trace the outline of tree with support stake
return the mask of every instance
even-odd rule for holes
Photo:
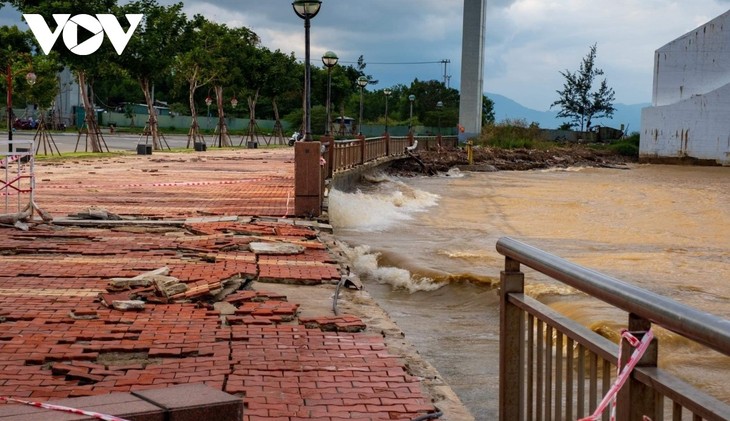
[[[158,125],[157,112],[152,94],[152,89],[157,79],[162,75],[169,73],[172,67],[174,58],[183,47],[183,36],[190,26],[186,16],[182,11],[182,3],[167,6],[159,5],[153,0],[137,0],[120,7],[119,14],[142,14],[144,17],[133,37],[131,37],[124,53],[117,56],[115,62],[137,81],[143,93],[147,107],[149,116],[148,124],[154,150],[161,150],[163,146]]]

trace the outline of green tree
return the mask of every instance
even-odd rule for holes
[[[18,91],[26,82],[20,79],[26,74],[19,67],[23,68],[26,67],[26,61],[30,59],[30,55],[33,48],[32,41],[28,33],[22,31],[16,26],[4,26],[0,28],[0,61],[4,66],[2,70],[6,77],[1,78],[0,83],[7,95],[8,89]],[[7,76],[12,75],[11,82],[11,86],[7,86]],[[11,116],[10,110],[7,110],[7,117]],[[11,109],[13,104],[9,104]],[[12,98],[11,94],[8,98]]]
[[[590,129],[592,118],[612,117],[614,111],[613,102],[615,98],[614,90],[608,87],[606,79],[602,80],[597,90],[593,90],[595,78],[604,74],[603,70],[595,66],[595,61],[597,47],[595,43],[590,49],[589,53],[583,60],[578,71],[573,73],[568,70],[559,73],[566,79],[562,90],[556,91],[560,98],[550,105],[560,107],[560,111],[557,115],[558,118],[569,118],[579,126],[581,131]]]
[[[278,50],[272,52],[265,48],[263,51],[266,57],[267,68],[265,70],[267,78],[261,89],[261,93],[269,99],[273,108],[273,115],[275,122],[274,135],[278,137],[279,142],[284,143],[282,127],[278,101],[281,97],[293,92],[298,92],[299,81],[296,63],[296,59],[293,53],[286,54]]]
[[[482,125],[484,126],[489,124],[493,124],[495,121],[495,117],[494,102],[484,94],[483,98],[482,111]]]
[[[206,48],[206,35],[205,31],[208,21],[200,15],[196,15],[191,22],[192,30],[186,33],[183,43],[189,46],[187,50],[180,52],[173,61],[172,68],[176,85],[186,85],[187,98],[191,117],[191,123],[186,147],[190,148],[191,142],[200,141],[204,142],[200,130],[197,108],[195,98],[196,91],[201,87],[210,83],[213,78],[210,72],[206,72],[205,69],[211,67],[211,57]]]
[[[93,54],[82,56],[78,56],[67,49],[62,42],[57,42],[54,49],[59,55],[61,63],[69,67],[78,79],[80,90],[80,95],[85,111],[85,123],[88,130],[88,142],[93,152],[102,152],[102,145],[103,139],[100,135],[93,105],[93,97],[90,93],[95,78],[107,70],[117,55],[108,39],[104,37],[103,45]],[[12,0],[7,2],[14,6],[24,14],[39,14],[49,18],[54,14],[68,14],[72,15],[83,14],[93,15],[100,13],[109,13],[115,9],[116,0],[64,0],[48,1]],[[82,36],[79,41],[83,41]]]
[[[138,0],[120,7],[121,13],[136,13],[143,14],[143,19],[127,46],[123,55],[117,57],[117,61],[123,69],[136,79],[143,93],[148,110],[149,118],[148,123],[153,142],[153,149],[158,150],[162,149],[159,133],[157,114],[152,96],[152,88],[157,78],[170,72],[176,55],[182,48],[180,44],[185,32],[190,29],[187,18],[182,11],[183,4],[179,3],[168,6],[161,6],[154,0]]]
[[[255,47],[259,40],[255,33],[246,28],[231,28],[226,25],[208,22],[203,29],[205,33],[204,45],[211,58],[209,63],[204,69],[204,78],[210,78],[214,90],[218,116],[218,136],[220,146],[232,146],[225,119],[225,110],[223,90],[225,86],[234,92],[249,85],[243,80],[247,73],[248,59],[256,60]]]
[[[408,90],[407,95],[413,94],[416,98],[414,102],[414,114],[422,124],[429,126],[436,127],[439,123],[439,118],[442,127],[454,127],[458,122],[459,92],[455,89],[446,87],[443,82],[435,80],[425,81],[421,81],[415,79]],[[438,102],[443,103],[443,109],[439,110],[437,107]]]

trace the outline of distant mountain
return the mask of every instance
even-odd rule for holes
[[[537,122],[541,128],[556,128],[568,119],[556,118],[558,110],[540,111],[528,108],[507,97],[498,94],[490,93],[485,94],[494,102],[495,118],[497,122],[507,119],[524,119],[528,123]],[[629,133],[640,131],[641,109],[652,105],[648,103],[630,105],[622,104],[614,104],[616,110],[612,119],[597,119],[592,122],[594,126],[599,125],[617,128],[623,123]]]

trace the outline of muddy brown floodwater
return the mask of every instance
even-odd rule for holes
[[[730,320],[730,168],[647,165],[631,165],[629,169],[584,168],[488,173],[462,173],[455,171],[436,177],[400,178],[376,174],[355,193],[331,192],[330,213],[337,238],[350,245],[349,254],[368,291],[394,319],[423,356],[433,364],[478,419],[497,419],[498,393],[498,304],[495,287],[504,260],[495,250],[496,239],[508,235],[569,260],[694,307]],[[661,334],[661,366],[724,401],[730,401],[730,388],[726,380],[730,372],[730,359],[665,332]],[[528,293],[595,330],[617,332],[625,323],[625,315],[554,282],[527,271]]]

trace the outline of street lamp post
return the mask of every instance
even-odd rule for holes
[[[364,87],[368,85],[368,80],[365,76],[361,76],[357,79],[357,83],[360,88],[360,108],[358,124],[359,134],[362,135],[363,108],[363,93]]]
[[[383,92],[385,96],[385,133],[388,134],[389,125],[388,124],[388,99],[392,92],[390,88],[385,88]]]
[[[410,107],[409,126],[409,132],[412,132],[413,120],[413,104],[415,100],[416,96],[412,94],[408,96],[408,98],[410,102]]]
[[[443,103],[442,101],[438,101],[436,105],[436,106],[438,110],[438,133],[440,137],[441,135],[441,116],[443,107]]]
[[[205,102],[207,106],[207,121],[206,128],[209,129],[210,129],[210,116],[211,118],[210,110],[210,106],[212,102],[212,99],[209,94],[205,99]]]
[[[7,112],[8,134],[8,151],[13,153],[13,132],[12,109],[12,69],[9,63],[6,68],[7,86]],[[29,85],[32,86],[36,83],[37,77],[35,73],[31,71],[26,74],[26,80]]]
[[[7,66],[6,78],[7,76],[7,112],[8,134],[8,148],[9,152],[13,152],[13,145],[12,141],[13,139],[12,104],[12,71],[11,66],[9,63]]]
[[[323,64],[327,67],[328,77],[327,90],[326,113],[326,122],[325,135],[329,136],[330,132],[331,122],[331,69],[336,65],[338,61],[338,57],[335,53],[331,51],[327,51],[322,57]]]
[[[304,116],[305,128],[305,132],[304,141],[312,141],[311,132],[311,84],[310,61],[310,20],[316,16],[320,9],[321,5],[321,0],[295,0],[292,4],[294,10],[297,15],[305,21],[305,84],[304,88],[305,98]]]

